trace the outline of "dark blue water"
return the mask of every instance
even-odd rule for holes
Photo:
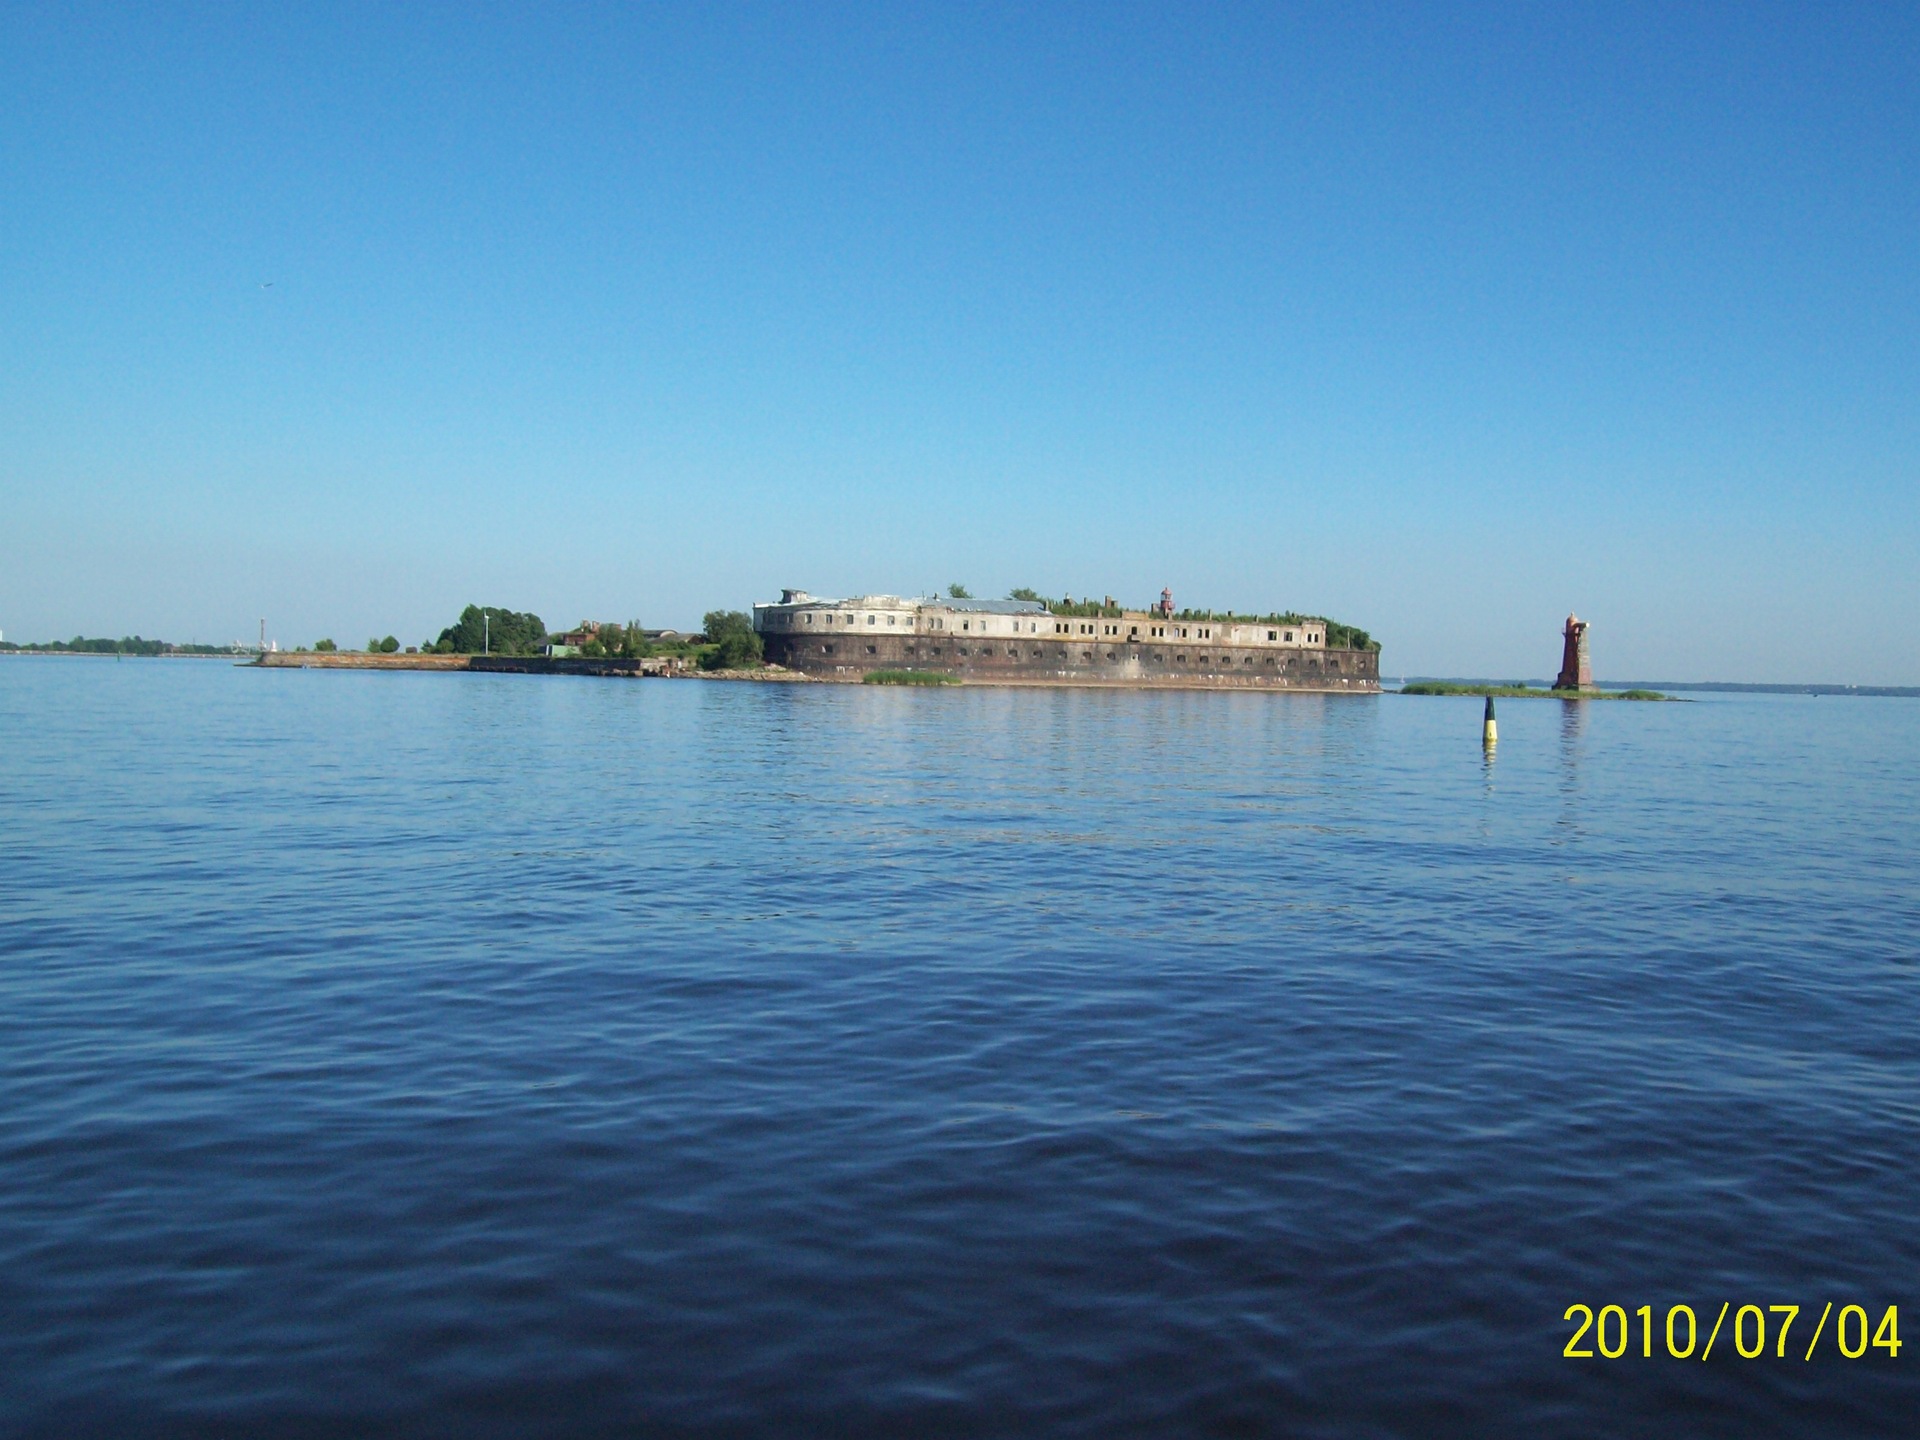
[[[1920,1351],[1798,1354],[1826,1302],[1901,1313],[1920,1342],[1920,703],[1728,697],[1681,705],[1507,703],[1497,761],[1482,762],[1477,700],[802,686],[239,670],[219,663],[11,660],[0,662],[0,1424],[6,1435],[1274,1435],[1913,1433]],[[1626,1357],[1567,1360],[1568,1305],[1693,1306],[1702,1344],[1722,1303],[1800,1304],[1788,1358],[1739,1359],[1727,1330],[1711,1357]]]

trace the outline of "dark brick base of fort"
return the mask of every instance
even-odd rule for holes
[[[1379,651],[1371,650],[1260,649],[1114,641],[1096,645],[1089,636],[1076,643],[1039,637],[954,642],[951,637],[863,635],[851,630],[831,637],[763,634],[767,660],[804,673],[851,680],[876,670],[929,671],[981,682],[1274,689],[1371,693],[1379,690]]]

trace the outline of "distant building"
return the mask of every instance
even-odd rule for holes
[[[600,638],[603,632],[611,628],[621,628],[614,622],[583,621],[574,629],[553,637],[543,653],[556,658],[578,656],[587,644]],[[648,644],[668,644],[690,642],[695,638],[695,634],[671,629],[641,629],[641,635]]]

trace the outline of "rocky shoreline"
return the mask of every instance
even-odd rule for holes
[[[680,657],[608,658],[525,656],[494,656],[349,652],[270,652],[246,663],[251,668],[360,670],[587,676],[621,678],[723,679],[807,683],[822,683],[815,677],[771,665],[761,669],[704,671],[688,665]]]

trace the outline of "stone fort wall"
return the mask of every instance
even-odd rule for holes
[[[856,629],[826,635],[761,633],[767,660],[804,673],[851,679],[882,669],[934,671],[982,682],[1277,689],[1369,693],[1379,690],[1379,652],[1320,648],[1239,647],[1209,643],[1145,641],[1092,637],[957,637],[952,633],[862,633]]]

